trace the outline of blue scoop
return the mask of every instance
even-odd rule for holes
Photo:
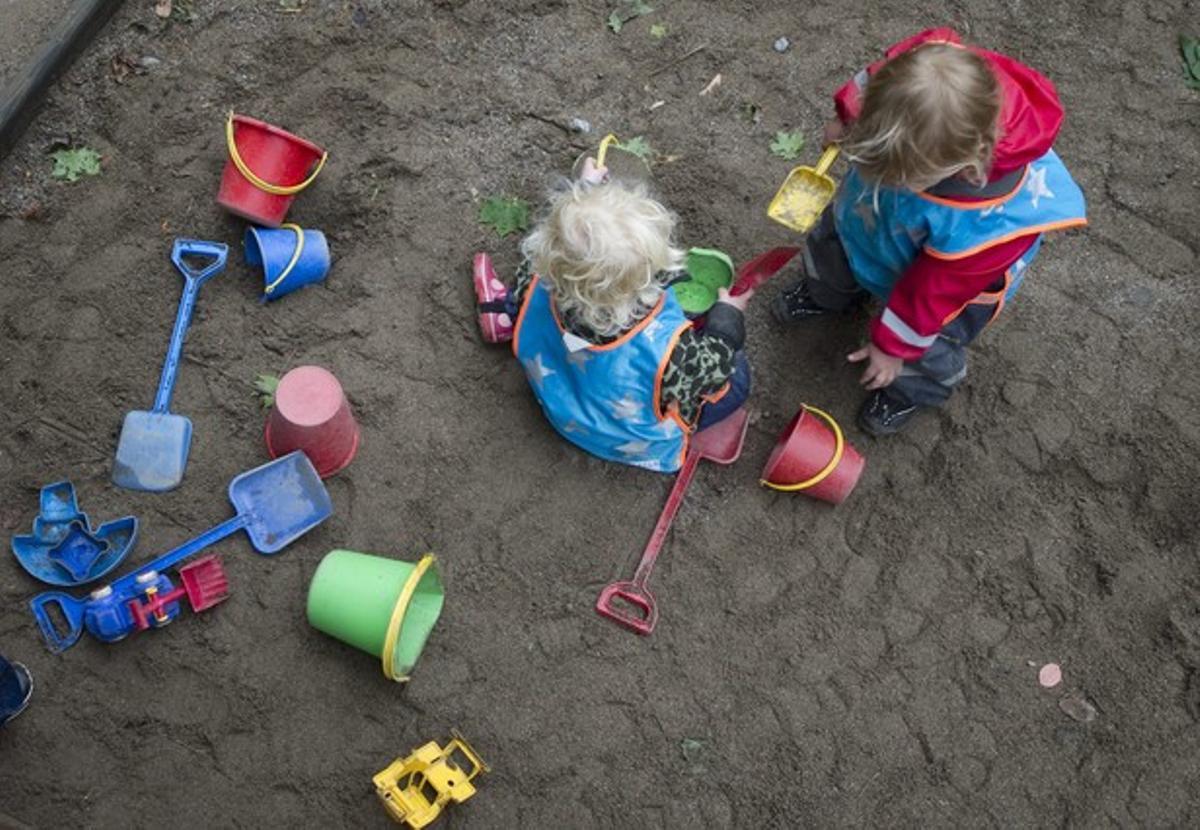
[[[185,338],[200,287],[225,267],[228,247],[221,243],[176,238],[172,253],[172,261],[186,280],[153,408],[149,411],[130,411],[125,417],[117,449],[112,478],[115,484],[126,489],[161,492],[173,489],[181,483],[189,454],[193,426],[187,417],[169,413],[169,407]],[[193,268],[184,257],[209,261],[202,268]]]

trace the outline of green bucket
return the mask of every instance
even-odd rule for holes
[[[308,592],[307,615],[309,623],[320,631],[381,659],[385,676],[400,683],[407,680],[441,612],[444,601],[444,591],[434,555],[428,553],[417,564],[345,550],[334,550],[326,555],[315,572]]]
[[[693,248],[687,252],[686,267],[690,279],[674,283],[672,289],[683,311],[690,315],[704,314],[717,302],[719,287],[729,288],[732,284],[735,270],[731,259],[721,251],[713,249]]]

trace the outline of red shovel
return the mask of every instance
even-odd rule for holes
[[[800,251],[800,247],[777,247],[767,251],[742,265],[737,273],[735,281],[729,292],[731,296],[736,296],[758,288],[763,283],[777,273]]]
[[[641,635],[649,635],[656,625],[658,614],[655,600],[647,586],[650,575],[667,534],[701,459],[727,465],[733,463],[740,456],[748,424],[748,415],[743,407],[725,419],[693,436],[683,464],[656,525],[645,548],[632,581],[615,581],[602,589],[595,606],[598,613]],[[623,600],[619,605],[613,600]]]

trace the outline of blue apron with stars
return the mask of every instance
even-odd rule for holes
[[[983,201],[963,202],[898,188],[876,188],[864,181],[853,165],[838,192],[833,209],[837,232],[856,280],[866,290],[886,301],[893,287],[921,252],[946,260],[964,258],[998,244],[1020,237],[1086,224],[1085,197],[1053,149],[1027,167],[1017,185],[1005,195]],[[1038,248],[1035,244],[1011,270],[1005,300],[1014,295]]]
[[[594,346],[566,332],[559,323],[550,292],[536,277],[529,287],[514,332],[513,349],[549,422],[568,440],[598,457],[661,472],[674,472],[681,468],[689,431],[674,412],[659,412],[658,394],[663,373],[681,332],[691,326],[671,291],[666,291],[656,308],[633,329],[612,343]]]

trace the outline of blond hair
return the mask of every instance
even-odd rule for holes
[[[683,267],[684,253],[671,243],[677,218],[661,204],[648,196],[644,186],[614,182],[598,185],[575,182],[553,194],[544,217],[521,246],[534,271],[550,285],[558,311],[604,338],[619,335],[652,309],[666,290],[659,273]]]
[[[861,112],[843,144],[843,151],[867,180],[882,186],[924,190],[957,173],[976,186],[984,186],[990,170],[1002,100],[999,82],[984,59],[968,49],[945,43],[927,44],[897,56],[877,71],[866,86]]]

